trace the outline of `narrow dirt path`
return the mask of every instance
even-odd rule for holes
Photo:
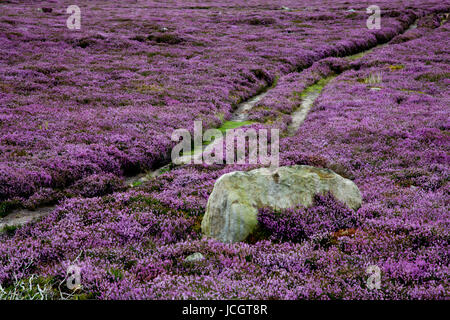
[[[271,89],[272,88],[267,88],[267,90],[238,105],[230,120],[232,121],[236,121],[241,122],[248,120],[247,116],[247,112],[250,110],[260,101],[268,94]]]
[[[291,135],[295,134],[299,128],[306,118],[306,117],[309,112],[315,101],[319,96],[321,92],[315,91],[309,93],[303,98],[299,109],[298,109],[291,115],[292,119],[291,123],[288,127],[288,134]]]
[[[47,207],[41,207],[33,211],[28,209],[20,209],[13,212],[8,215],[0,220],[0,233],[8,226],[20,226],[28,223],[40,218],[41,217],[47,215],[54,210],[56,206],[49,206]]]

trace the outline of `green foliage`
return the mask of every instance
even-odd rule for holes
[[[4,217],[10,213],[12,211],[20,207],[20,203],[17,201],[11,200],[7,200],[9,201],[4,201],[0,203],[0,217]]]
[[[388,68],[392,71],[394,71],[404,69],[404,65],[389,65]]]
[[[313,93],[320,93],[323,89],[330,81],[336,77],[335,75],[320,79],[319,81],[308,87],[306,89],[301,92],[293,92],[294,96],[297,96],[303,99],[309,96]]]
[[[9,236],[10,236],[14,235],[19,226],[13,225],[6,225],[1,229],[0,230],[0,235],[1,233],[5,233]]]
[[[134,181],[131,185],[133,187],[137,187],[143,184],[143,182],[139,180],[138,181]]]
[[[226,121],[217,129],[223,133],[221,134],[225,134],[227,130],[235,129],[243,126],[247,126],[252,124],[256,122],[250,121]]]
[[[108,272],[108,273],[113,277],[114,281],[118,281],[122,280],[124,276],[121,270],[114,268],[110,268]]]

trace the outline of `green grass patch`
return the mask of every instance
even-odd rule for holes
[[[139,181],[135,181],[130,185],[133,187],[137,187],[143,184],[143,182],[138,180]]]
[[[20,203],[17,201],[4,201],[0,203],[0,218],[3,217],[4,217],[10,213],[12,211],[20,207]]]
[[[225,135],[227,130],[230,130],[235,129],[241,127],[250,125],[257,122],[251,121],[226,121],[218,128],[217,129],[223,134],[221,135]],[[192,149],[188,152],[182,152],[181,156],[188,156],[188,155],[192,156],[198,153],[203,151],[203,147],[202,149],[194,149],[192,145]],[[213,141],[207,141],[203,142],[203,146],[207,146],[208,145],[214,141],[214,139],[211,140]]]
[[[426,94],[425,92],[421,91],[412,90],[406,89],[400,89],[400,91],[403,91],[408,93],[419,94]]]
[[[404,65],[389,65],[388,68],[392,71],[394,71],[404,69]]]
[[[216,114],[217,117],[222,123],[224,119],[224,113],[218,113],[219,114]]]
[[[225,134],[227,130],[235,129],[241,127],[253,124],[254,123],[256,123],[253,121],[226,121],[217,129],[223,134]]]
[[[319,81],[308,87],[304,90],[301,92],[294,92],[294,96],[297,96],[303,99],[307,97],[313,93],[320,93],[323,89],[330,81],[336,77],[334,74],[333,76],[329,76],[325,78],[320,79]]]
[[[160,174],[163,174],[171,171],[173,168],[172,163],[171,166],[164,168],[163,167],[160,171]]]
[[[372,50],[372,49],[368,50],[365,51],[361,52],[360,52],[356,54],[345,57],[350,60],[356,60],[361,58],[367,54],[373,51]]]
[[[118,269],[114,268],[110,268],[108,271],[108,274],[112,277],[115,282],[122,280],[124,276],[122,271]]]
[[[14,225],[5,225],[0,231],[0,235],[1,233],[5,233],[9,236],[13,236],[18,228],[18,226]]]

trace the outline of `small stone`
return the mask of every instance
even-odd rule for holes
[[[192,263],[194,262],[198,262],[204,260],[204,256],[201,253],[197,252],[187,256],[184,260],[184,262]]]

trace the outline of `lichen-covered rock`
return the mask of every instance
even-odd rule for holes
[[[338,200],[344,203],[350,208],[356,210],[361,206],[361,195],[357,186],[350,180],[344,178],[330,170],[297,164],[296,166],[282,167],[273,170],[266,168],[262,168],[246,172],[237,171],[225,174],[218,179],[208,200],[207,208],[202,223],[203,234],[223,242],[237,242],[245,239],[257,228],[257,219],[258,209],[264,207],[270,207],[274,209],[281,209],[290,208],[300,205],[307,207],[313,203],[314,196],[318,194],[324,194],[329,192]]]

